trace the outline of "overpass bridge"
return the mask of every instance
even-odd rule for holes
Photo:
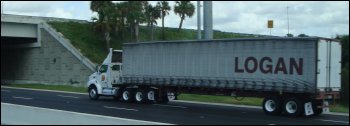
[[[45,22],[50,21],[72,21],[84,23],[88,23],[87,21],[81,20],[76,20],[57,18],[40,17],[4,14],[1,17],[1,83],[38,83],[43,84],[66,85],[84,86],[87,80],[87,78],[94,70],[95,65],[70,43],[71,42],[58,32],[48,24]]]

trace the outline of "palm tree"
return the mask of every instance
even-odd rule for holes
[[[113,16],[110,15],[114,13],[113,12],[114,7],[111,1],[91,1],[90,8],[93,12],[97,12],[98,14],[98,18],[94,17],[92,19],[97,21],[95,22],[94,23],[94,29],[98,31],[102,31],[104,33],[104,37],[106,41],[106,51],[108,51],[110,47],[110,33],[112,28]]]
[[[130,30],[131,34],[136,41],[136,42],[138,41],[139,31],[139,24],[144,22],[145,21],[144,10],[144,6],[146,2],[147,1],[129,1],[127,2],[128,12],[127,17],[127,21],[130,25]]]
[[[161,17],[160,10],[161,9],[157,6],[153,7],[150,3],[145,9],[147,10],[145,10],[145,14],[147,21],[147,26],[151,28],[151,40],[153,40],[154,33],[153,28],[154,24],[157,24],[157,21],[155,21]]]
[[[180,31],[182,27],[183,21],[187,15],[189,18],[193,16],[195,11],[195,6],[189,1],[176,1],[176,3],[174,9],[175,14],[178,14],[179,15],[181,19],[180,24],[178,30],[179,31]]]
[[[160,8],[162,21],[162,37],[163,41],[165,39],[164,22],[164,17],[167,15],[169,15],[169,11],[171,10],[171,7],[170,7],[168,2],[166,1],[161,1],[157,3],[157,6]]]
[[[124,37],[125,33],[125,24],[126,26],[125,22],[126,23],[128,11],[127,2],[118,2],[120,3],[116,3],[115,5],[117,9],[116,10],[118,14],[117,24],[119,29],[118,28],[119,34],[119,35],[121,38],[122,39],[126,38]]]

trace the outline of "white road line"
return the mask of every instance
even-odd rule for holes
[[[13,98],[20,99],[30,100],[34,98],[28,98],[22,97],[12,96]]]
[[[342,121],[332,120],[318,119],[314,119],[316,120],[325,121],[332,122],[343,123],[347,123],[348,124],[350,122]]]
[[[186,109],[188,108],[183,106],[178,106],[168,105],[154,104],[151,105],[163,106],[168,107],[173,107]]]
[[[175,101],[170,101],[173,102],[188,103],[211,105],[223,106],[232,107],[238,107],[249,108],[262,109],[262,108],[257,106],[241,105],[234,105],[230,104],[216,103],[200,102],[193,101],[179,100],[173,100]],[[75,94],[88,95],[88,93],[81,93],[73,92],[61,91],[49,90],[37,89],[23,88],[13,87],[5,86],[1,86],[1,88],[18,89],[29,90],[40,91],[53,92],[66,93]],[[336,115],[345,116],[349,116],[349,114],[347,113],[342,113],[331,112],[327,113],[323,113],[323,114],[330,115]]]
[[[81,97],[70,96],[58,95],[56,96],[62,97],[75,98],[77,99]]]
[[[122,108],[114,107],[104,106],[105,108],[116,109],[123,110],[134,111],[138,111],[140,110],[134,109]]]
[[[1,92],[10,92],[12,91],[6,90],[1,90]]]
[[[63,112],[82,115],[92,116],[106,118],[113,119],[117,119],[127,121],[131,121],[140,122],[151,123],[159,125],[173,125],[175,124],[165,123],[156,122],[148,121],[138,120],[132,119],[122,118],[109,116],[99,115],[84,113],[74,112],[62,110],[54,109],[43,108],[30,106],[22,105],[13,104],[9,103],[5,103],[1,102],[1,104],[13,106],[16,106],[30,108],[34,108],[43,110],[47,110],[59,112]]]

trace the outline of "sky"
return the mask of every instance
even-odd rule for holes
[[[349,34],[349,1],[268,1],[213,1],[213,29],[226,32],[269,35],[271,30],[271,35],[278,36],[285,36],[288,32],[288,16],[289,18],[289,32],[295,36],[301,34],[305,34],[311,36],[316,36],[329,38],[333,38],[337,35]],[[2,1],[1,6],[3,13],[8,14],[51,17],[65,18],[86,20],[90,21],[92,16],[97,14],[89,10],[90,1],[9,1]],[[169,15],[165,17],[165,27],[179,27],[180,19],[173,11],[175,3],[174,1],[169,1],[172,10]],[[186,17],[182,28],[191,29],[197,29],[197,10],[195,8],[195,14],[190,18]],[[274,28],[270,29],[267,26],[267,20],[273,20]],[[156,1],[151,1],[151,5],[156,5]],[[196,1],[192,1],[196,8],[197,8],[197,3]],[[161,19],[157,20],[159,26],[161,26]],[[200,15],[203,19],[203,10]],[[287,5],[289,8],[287,17]]]

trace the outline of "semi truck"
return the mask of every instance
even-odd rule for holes
[[[249,38],[227,39],[203,40],[168,41],[126,43],[122,44],[122,50],[116,50],[110,49],[108,55],[105,59],[102,64],[96,66],[96,72],[89,76],[89,80],[87,84],[90,99],[96,100],[101,96],[111,96],[123,102],[142,104],[149,104],[156,103],[165,104],[172,100],[177,100],[177,96],[182,93],[194,94],[217,95],[240,97],[259,97],[264,98],[262,105],[263,110],[266,114],[271,115],[308,116],[321,114],[327,106],[328,102],[339,97],[339,93],[341,89],[341,46],[340,42],[332,39],[313,37],[296,38],[276,37],[268,38]]]

